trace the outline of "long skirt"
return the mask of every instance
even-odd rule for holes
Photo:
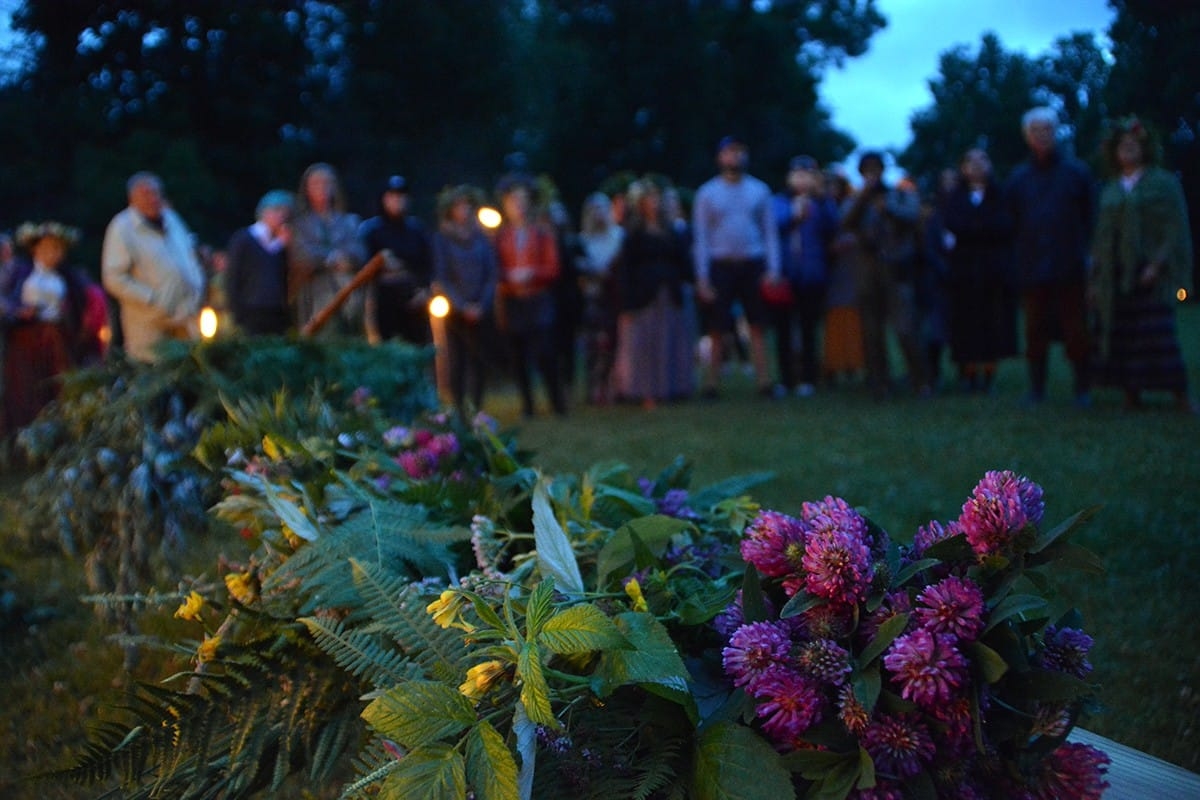
[[[6,431],[13,432],[30,424],[44,407],[58,396],[59,388],[58,377],[69,368],[69,357],[64,335],[60,327],[51,323],[34,322],[17,324],[8,331],[4,374],[4,413]]]
[[[1101,381],[1105,384],[1133,391],[1158,390],[1185,392],[1187,388],[1186,371],[1179,344],[1173,308],[1152,289],[1116,297],[1112,327],[1109,336],[1108,359],[1100,368]]]
[[[823,340],[824,344],[824,354],[823,369],[828,375],[843,372],[856,372],[863,369],[865,362],[861,318],[858,308],[854,306],[832,306],[826,312]]]
[[[653,303],[644,308],[618,315],[617,353],[613,369],[614,395],[619,399],[640,401],[649,400],[674,400],[686,398],[695,391],[694,346],[684,312],[671,301],[669,290],[663,286]]]

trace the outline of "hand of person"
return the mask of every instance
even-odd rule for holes
[[[521,285],[527,284],[533,279],[535,272],[533,268],[529,267],[517,267],[509,271],[508,276],[508,280],[513,283]]]
[[[709,304],[715,302],[717,294],[712,285],[707,279],[702,279],[696,283],[696,291],[697,297],[702,303]]]
[[[794,220],[801,221],[808,215],[810,200],[806,195],[798,195],[792,198],[791,207],[791,215]]]
[[[347,273],[353,271],[353,263],[349,255],[340,250],[335,250],[330,252],[326,260],[327,265],[334,271],[340,273]]]
[[[286,247],[290,244],[292,237],[292,230],[289,224],[283,224],[279,226],[274,238],[279,242],[281,246]]]
[[[38,309],[33,306],[22,306],[17,309],[15,316],[20,320],[25,321],[30,321],[36,319],[38,315]]]

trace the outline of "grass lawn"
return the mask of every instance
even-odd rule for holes
[[[1174,413],[1168,397],[1151,397],[1148,411],[1124,413],[1117,392],[1097,391],[1095,407],[1083,412],[1070,405],[1066,365],[1055,349],[1049,400],[1034,411],[1020,408],[1018,401],[1026,387],[1022,363],[1014,360],[1001,367],[995,397],[946,394],[927,401],[906,398],[880,403],[855,386],[825,390],[810,398],[772,402],[756,397],[749,378],[728,378],[721,399],[643,411],[635,407],[575,408],[566,419],[547,416],[521,422],[511,392],[489,397],[489,408],[504,425],[517,426],[519,442],[547,472],[578,471],[599,460],[619,460],[651,475],[682,454],[695,465],[695,488],[732,475],[768,470],[776,476],[754,493],[763,505],[795,513],[803,501],[836,494],[863,508],[895,537],[908,540],[920,523],[955,518],[974,483],[989,469],[1016,469],[1045,488],[1048,525],[1086,507],[1104,505],[1076,540],[1101,555],[1109,570],[1103,577],[1064,571],[1060,586],[1068,603],[1079,606],[1096,644],[1092,656],[1105,710],[1087,722],[1089,729],[1197,772],[1200,766],[1200,596],[1194,586],[1200,573],[1200,418]],[[56,614],[34,625],[7,625],[0,633],[0,753],[0,797],[10,800],[96,797],[100,792],[21,780],[21,776],[66,764],[84,740],[82,722],[120,699],[121,652],[106,639],[107,631],[77,599],[85,590],[80,566],[53,554],[31,554],[0,548],[0,566],[9,570],[2,587],[26,606],[52,609]],[[1187,306],[1178,317],[1193,388],[1200,387],[1200,306]],[[154,680],[187,666],[162,657],[147,657],[135,677]],[[196,569],[211,572],[222,543],[209,542],[196,560]],[[231,556],[242,556],[239,541],[226,546]],[[181,624],[159,618],[147,627]],[[11,475],[0,491],[13,491]]]

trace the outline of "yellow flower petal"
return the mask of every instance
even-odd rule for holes
[[[191,591],[186,600],[177,608],[173,617],[190,621],[199,621],[201,618],[201,611],[206,603],[204,599],[197,591]]]
[[[637,578],[633,578],[628,581],[625,586],[625,592],[633,602],[633,610],[640,612],[649,612],[648,606]]]

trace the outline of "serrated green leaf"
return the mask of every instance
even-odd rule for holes
[[[985,681],[989,684],[993,684],[1000,680],[1009,669],[1009,665],[999,653],[981,642],[976,641],[970,644],[967,648],[971,655],[973,663],[978,667]]]
[[[780,612],[780,618],[788,618],[796,616],[814,607],[825,604],[827,599],[811,595],[804,591],[800,590],[788,600]]]
[[[521,649],[518,657],[517,678],[521,683],[520,698],[531,721],[537,723],[557,728],[558,723],[553,716],[550,700],[550,690],[544,675],[540,649],[535,641],[527,641]]]
[[[390,773],[383,785],[379,796],[380,800],[460,800],[465,797],[466,789],[465,765],[462,755],[453,747],[446,745],[431,745],[411,752],[402,759],[400,766]]]
[[[1034,611],[1046,612],[1047,604],[1045,598],[1035,595],[1020,594],[1007,596],[990,612],[988,623],[982,632],[985,634],[1007,619]]]
[[[542,625],[537,637],[538,643],[552,652],[562,655],[620,648],[630,648],[630,644],[621,634],[614,622],[594,605],[582,604],[567,608],[555,614]]]
[[[516,761],[501,735],[486,721],[481,721],[469,732],[466,743],[466,779],[478,800],[520,800]]]
[[[748,727],[728,722],[720,722],[704,730],[697,739],[693,761],[693,772],[690,779],[690,796],[696,800],[784,800],[795,797],[789,773],[782,767],[778,755],[770,745]]]
[[[527,638],[534,639],[544,624],[554,614],[553,599],[555,584],[553,578],[546,578],[537,585],[531,593],[527,602],[525,625]]]
[[[410,749],[416,749],[461,731],[475,723],[476,717],[473,707],[468,699],[451,687],[432,681],[408,681],[392,688],[370,703],[360,715],[379,734],[393,740]]]
[[[1095,505],[1077,512],[1052,529],[1040,534],[1029,549],[1029,553],[1039,553],[1060,538],[1072,532],[1098,513],[1103,505]]]
[[[534,491],[532,502],[534,535],[538,567],[544,577],[553,577],[561,592],[576,598],[584,593],[584,585],[575,554],[568,537],[555,516],[549,500],[549,494],[546,480],[540,480]]]
[[[672,537],[688,527],[688,523],[682,520],[661,515],[652,515],[627,522],[615,531],[598,554],[597,561],[597,573],[600,586],[607,585],[609,577],[621,568],[634,563],[637,558],[637,549],[634,542],[634,535],[654,557],[661,557]]]
[[[865,667],[882,654],[903,631],[909,622],[909,614],[903,613],[890,618],[880,625],[875,637],[864,649],[859,659],[860,666]]]
[[[609,695],[618,687],[631,684],[654,683],[684,692],[688,692],[688,672],[667,629],[649,613],[629,612],[618,615],[613,620],[618,630],[633,649],[609,650],[604,652],[593,677],[593,690],[602,697]]]
[[[462,593],[470,599],[473,607],[477,615],[484,624],[495,630],[505,632],[507,631],[507,627],[496,611],[492,607],[484,598],[474,592],[462,591]]]

